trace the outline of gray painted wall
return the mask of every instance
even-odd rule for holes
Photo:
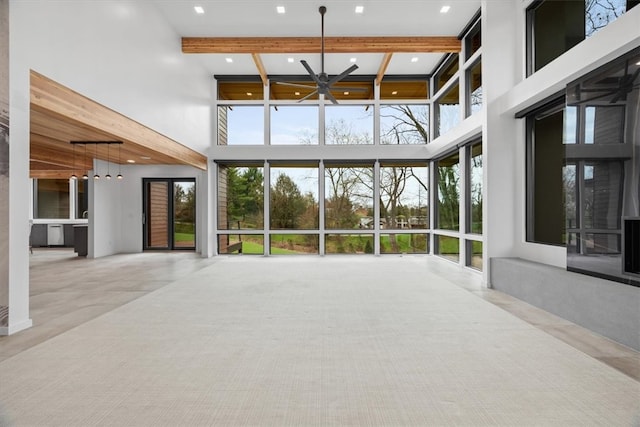
[[[517,258],[491,258],[491,276],[490,281],[492,288],[515,297],[627,346],[640,351],[640,288],[567,271],[562,269]]]

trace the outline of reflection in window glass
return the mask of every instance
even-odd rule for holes
[[[440,235],[435,235],[436,254],[441,256],[452,261],[459,262],[460,257],[459,242],[458,238]]]
[[[451,54],[441,69],[436,73],[434,81],[434,93],[444,86],[455,74],[459,68],[459,56],[456,52],[456,54]]]
[[[437,228],[449,230],[459,230],[459,156],[457,153],[453,155],[437,162],[437,177],[438,215]]]
[[[577,108],[574,106],[568,106],[565,108],[564,121],[564,125],[563,144],[576,144],[577,140],[577,123],[578,125],[577,116]]]
[[[622,197],[621,193],[623,178],[623,166],[621,161],[602,161],[600,162],[591,162],[584,165],[584,193],[583,197],[584,209],[583,216],[584,228],[591,229],[621,229]]]
[[[270,141],[272,145],[314,145],[318,144],[318,106],[272,106],[270,118],[271,122],[270,134]]]
[[[253,166],[243,167],[219,165],[218,170],[218,228],[222,230],[231,229],[263,229],[264,221],[263,207],[264,193],[264,185],[263,168]]]
[[[467,84],[468,86],[467,92],[468,96],[468,103],[469,115],[473,114],[482,109],[483,100],[482,87],[482,82],[481,63],[479,60],[468,72]]]
[[[627,9],[632,7],[633,1],[623,0],[585,0],[585,17],[586,37],[590,37],[598,31],[617,19],[627,11]]]
[[[77,188],[76,211],[76,219],[84,218],[88,218],[88,192],[89,186],[87,181],[80,179],[75,180]]]
[[[382,105],[380,108],[380,144],[425,144],[429,142],[429,109],[428,105]]]
[[[235,254],[258,255],[264,255],[263,236],[261,235],[245,234],[235,234],[233,235],[218,235],[218,254]]]
[[[599,145],[624,143],[624,122],[625,106],[587,106],[585,109],[585,135],[584,144],[594,144]]]
[[[383,164],[380,168],[380,215],[381,227],[385,229],[428,229],[428,202],[429,198],[428,189],[428,167],[419,165]]]
[[[373,144],[373,118],[372,109],[361,106],[330,105],[325,108],[325,144],[330,145],[354,145]]]
[[[482,270],[483,266],[483,243],[480,241],[470,240],[466,240],[467,260],[467,266],[471,267],[478,270]]]
[[[566,208],[566,215],[565,219],[566,223],[566,230],[578,228],[577,201],[576,172],[577,170],[575,164],[567,164],[563,169],[564,200]],[[566,234],[563,240],[566,239]]]
[[[299,254],[319,254],[319,236],[316,234],[275,234],[270,236],[270,254],[276,255]]]
[[[374,254],[374,243],[372,234],[327,234],[325,237],[325,254]]]
[[[35,201],[34,218],[59,219],[69,219],[70,207],[70,202],[69,179],[38,179],[34,181],[36,189],[35,196]]]
[[[464,40],[466,53],[465,60],[469,60],[474,53],[480,49],[481,45],[481,24],[479,21],[472,30],[466,35]]]
[[[459,85],[457,82],[435,103],[436,123],[436,136],[444,135],[448,131],[456,126],[460,121],[459,89]]]
[[[428,234],[380,234],[380,252],[383,254],[399,254],[403,253],[410,254],[424,254],[428,253]]]
[[[237,106],[218,106],[218,145],[264,145],[264,106]]]
[[[318,167],[272,167],[270,177],[271,181],[270,196],[270,229],[317,229],[319,218],[318,191]]]
[[[482,144],[476,144],[471,147],[470,152],[469,182],[470,196],[471,199],[469,204],[470,208],[470,217],[469,233],[482,234],[483,228],[482,208],[483,204],[482,186],[483,182],[483,167]]]
[[[325,228],[334,229],[373,228],[373,167],[347,166],[336,166],[326,165],[325,170]]]
[[[586,254],[607,254],[612,255],[621,253],[621,234],[590,233],[585,234],[585,240],[583,243]]]

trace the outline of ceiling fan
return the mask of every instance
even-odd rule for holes
[[[629,71],[629,60],[625,61],[624,74],[618,77],[607,77],[591,85],[591,87],[583,88],[579,86],[576,87],[576,96],[579,100],[581,93],[592,93],[595,95],[579,101],[579,103],[591,102],[599,99],[612,97],[609,102],[613,104],[619,101],[626,101],[627,95],[635,89],[640,88],[640,81],[636,82],[637,77],[640,75],[640,68],[636,69],[634,73]]]
[[[332,86],[343,79],[358,68],[355,63],[338,75],[330,78],[326,72],[324,66],[325,52],[324,29],[324,18],[327,8],[320,5],[319,10],[321,17],[321,70],[319,74],[315,73],[305,60],[300,61],[303,66],[315,84],[316,85],[308,85],[295,83],[279,82],[275,82],[278,84],[309,89],[313,89],[313,91],[297,101],[301,102],[317,94],[322,95],[330,100],[334,105],[339,103],[331,92],[336,90],[343,91],[365,92],[367,89],[360,87],[345,87],[335,88]]]

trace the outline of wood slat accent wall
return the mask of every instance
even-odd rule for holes
[[[148,247],[159,248],[166,248],[169,246],[168,237],[169,216],[168,207],[168,182],[150,182],[148,190],[149,198],[149,223],[147,227],[148,243]]]

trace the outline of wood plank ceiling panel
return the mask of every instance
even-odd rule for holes
[[[119,157],[122,164],[128,159],[135,159],[137,164],[174,164],[189,165],[203,170],[207,169],[207,160],[205,156],[62,85],[38,73],[31,71],[30,150],[33,167],[31,177],[43,177],[61,173],[57,168],[62,166],[91,168],[92,162],[94,158],[117,163]],[[73,159],[74,144],[69,141],[117,141],[124,141],[120,146],[112,144],[107,148],[106,144],[95,146],[87,145],[87,157],[84,161],[84,145],[76,146],[75,166]],[[49,171],[43,169],[47,163],[52,165]]]

